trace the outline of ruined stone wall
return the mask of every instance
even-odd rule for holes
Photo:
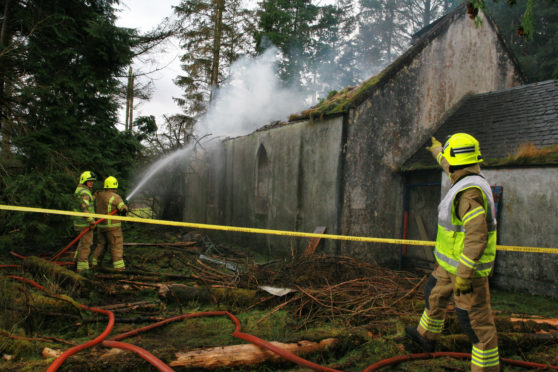
[[[521,78],[505,47],[501,43],[490,22],[486,18],[478,28],[461,7],[462,12],[454,13],[453,19],[441,23],[433,29],[429,37],[423,39],[395,62],[383,73],[388,79],[381,77],[366,99],[349,113],[347,131],[347,151],[344,167],[344,199],[342,225],[342,232],[347,234],[391,238],[399,237],[401,229],[403,179],[397,170],[427,139],[440,124],[445,114],[466,94],[486,92],[519,85]],[[359,256],[367,260],[395,266],[398,259],[398,250],[389,245],[344,243],[342,247],[343,253]]]
[[[214,149],[203,154],[188,167],[194,169],[186,179],[188,199],[185,206],[184,220],[224,225],[294,231],[313,232],[316,226],[326,226],[328,233],[338,233],[341,174],[341,160],[343,129],[343,117],[338,117],[316,123],[310,122],[295,123],[255,132],[249,135],[223,141]],[[264,256],[273,257],[280,255],[287,257],[306,245],[307,239],[243,233],[226,233],[225,238],[240,245],[256,247]],[[323,248],[330,253],[335,253],[338,242],[326,241]]]

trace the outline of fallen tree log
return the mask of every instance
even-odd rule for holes
[[[513,354],[521,350],[527,350],[541,345],[558,344],[558,334],[548,333],[532,333],[510,332],[498,332],[498,338],[500,346],[508,352]],[[461,334],[454,334],[450,335],[442,336],[439,341],[442,350],[448,350],[462,352],[470,352],[471,342],[467,335]]]
[[[110,275],[97,274],[96,277],[106,279],[120,279],[129,278],[135,275],[143,277],[151,277],[151,280],[156,280],[158,281],[166,279],[192,279],[191,275],[185,275],[168,273],[156,272],[152,272],[141,270],[126,269],[125,271],[120,271],[113,269],[104,267],[100,267],[96,269],[96,273],[109,273]]]
[[[168,364],[172,367],[203,368],[210,369],[231,367],[253,365],[265,362],[276,362],[284,359],[278,355],[268,350],[252,344],[243,344],[241,345],[235,345],[183,352],[176,353],[177,359]],[[287,344],[278,342],[272,342],[270,343],[284,350],[300,356],[323,350],[326,350],[336,344],[337,339],[333,338],[328,338],[319,342],[305,341],[305,340]]]
[[[11,328],[15,324],[20,324],[24,329],[27,334],[33,334],[36,329],[40,327],[44,327],[52,322],[54,316],[80,318],[80,309],[78,304],[70,297],[63,295],[55,295],[51,296],[47,294],[39,293],[26,285],[12,279],[0,275],[0,306],[3,310],[0,320],[0,328],[7,329]]]
[[[169,303],[180,303],[184,304],[190,301],[197,301],[203,303],[224,303],[238,305],[242,306],[249,305],[255,302],[257,297],[257,291],[253,290],[238,288],[219,288],[197,287],[180,284],[161,284],[158,293],[159,297]]]
[[[29,272],[39,281],[44,280],[45,277],[48,278],[50,283],[54,283],[58,286],[67,290],[69,290],[71,295],[75,294],[79,295],[80,291],[85,289],[89,290],[95,286],[94,282],[82,276],[71,270],[67,269],[49,261],[41,259],[35,256],[28,256],[23,261],[23,266],[25,270]]]
[[[550,325],[551,326],[557,329],[558,329],[558,318],[544,318],[540,317],[538,318],[513,318],[513,317],[508,320],[513,323],[527,323],[532,322],[538,324]]]
[[[152,243],[142,243],[126,242],[122,244],[125,246],[186,246],[184,247],[192,246],[198,244],[196,241],[187,241],[183,242],[172,242]]]

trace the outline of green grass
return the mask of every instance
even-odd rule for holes
[[[342,317],[324,321],[309,321],[295,313],[299,305],[295,302],[271,313],[284,299],[269,300],[251,308],[246,304],[225,301],[208,305],[193,301],[180,306],[160,299],[155,288],[118,288],[113,292],[116,280],[103,282],[77,301],[91,306],[144,300],[157,304],[157,308],[132,310],[116,313],[117,321],[111,336],[150,324],[155,320],[132,324],[118,321],[122,319],[154,315],[163,319],[185,313],[221,310],[227,310],[237,316],[242,326],[241,331],[265,340],[289,343],[301,340],[318,341],[332,337],[339,339],[335,347],[304,357],[312,362],[345,371],[360,371],[378,361],[419,351],[404,337],[404,326],[417,324],[424,305],[424,301],[415,301],[412,306],[401,306],[400,315],[388,319],[350,326]],[[533,343],[528,338],[545,327],[530,322],[518,329],[508,320],[512,315],[523,314],[554,318],[558,316],[558,300],[539,296],[492,289],[492,308],[498,312],[497,321],[502,357],[558,365],[558,342]],[[247,343],[233,336],[234,324],[226,315],[177,321],[124,340],[144,348],[166,362],[173,360],[176,352],[201,348],[241,344]],[[82,310],[83,323],[78,319],[62,315],[51,321],[55,326],[36,325],[33,333],[25,334],[23,328],[17,326],[14,334],[28,337],[53,336],[80,343],[98,336],[106,328],[106,316]],[[0,359],[0,371],[44,371],[53,360],[43,361],[39,353],[45,346],[66,351],[70,346],[61,343],[20,341],[0,337],[0,353],[13,354],[17,360],[9,362]],[[124,255],[130,262],[151,271],[188,274],[188,267],[174,256],[182,254],[187,261],[197,257],[197,253],[184,253],[155,246],[127,246]],[[61,370],[99,371],[103,372],[149,370],[149,366],[131,353],[118,354],[97,365],[97,356],[107,351],[100,346],[81,353],[65,362]],[[130,242],[165,242],[182,240],[183,229],[162,229],[129,227],[124,231],[124,240]],[[402,371],[430,371],[469,370],[469,362],[445,358],[404,363],[390,369]],[[454,313],[449,313],[444,330],[445,347],[457,352],[470,352],[470,342],[462,333]],[[232,369],[221,369],[216,371],[299,371],[303,369],[287,361]],[[506,366],[505,371],[520,371],[519,368]],[[247,252],[246,247],[229,247]],[[181,281],[173,281],[191,284],[185,279]],[[3,307],[8,310],[9,301]]]
[[[515,292],[496,289],[492,289],[491,292],[492,301],[491,301],[493,309],[499,311],[516,314],[520,314],[537,315],[547,317],[558,317],[558,299],[554,299],[549,297],[536,296],[521,292]]]

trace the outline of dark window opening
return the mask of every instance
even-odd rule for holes
[[[256,186],[256,192],[255,205],[256,213],[261,214],[267,214],[269,201],[268,201],[270,190],[270,169],[268,157],[267,152],[264,146],[260,144],[257,154],[257,163]]]

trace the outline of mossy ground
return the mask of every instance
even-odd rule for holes
[[[242,331],[269,341],[290,342],[301,340],[317,341],[332,337],[339,339],[335,346],[307,357],[313,362],[344,371],[359,371],[376,362],[388,358],[420,351],[404,337],[404,326],[417,324],[425,302],[416,300],[400,308],[401,314],[383,320],[357,323],[338,317],[321,322],[307,322],[294,314],[289,305],[276,309],[284,300],[278,299],[252,304],[240,301],[225,301],[211,304],[195,301],[179,304],[163,302],[154,287],[122,284],[116,280],[101,280],[97,286],[73,295],[76,302],[91,306],[145,301],[150,305],[131,310],[115,311],[116,323],[111,336],[148,325],[160,319],[182,314],[206,311],[225,310],[235,314],[242,324]],[[10,362],[0,358],[0,371],[45,371],[55,358],[43,359],[41,353],[44,347],[66,351],[71,345],[40,338],[54,337],[78,344],[88,341],[103,332],[107,323],[106,316],[85,311],[45,314],[37,317],[31,327],[24,327],[36,309],[28,308],[29,314],[19,313],[9,306],[18,297],[8,284],[3,284],[4,301],[0,301],[3,318],[11,321],[3,323],[0,335],[0,355],[12,355]],[[549,318],[558,318],[558,300],[520,293],[493,290],[492,303],[497,315],[497,326],[500,333],[501,357],[558,365],[558,341],[539,342],[531,336],[541,332],[557,332],[550,327],[530,322],[518,326],[509,322],[510,317],[537,315]],[[166,362],[173,361],[176,352],[200,348],[241,344],[246,342],[231,336],[235,325],[225,315],[177,321],[122,341],[142,347]],[[194,259],[200,254],[157,246],[129,246],[124,249],[128,269],[188,276],[190,270],[183,260]],[[60,371],[149,371],[155,369],[132,353],[123,352],[101,358],[109,350],[101,346],[96,346],[69,358],[61,367]],[[124,230],[126,242],[175,242],[185,239],[181,231],[141,226]],[[387,370],[410,371],[467,371],[469,362],[448,358],[403,363]],[[470,345],[461,332],[454,313],[450,312],[444,329],[443,351],[470,352]],[[281,362],[227,370],[250,371],[296,371],[304,369],[288,362]],[[18,284],[21,293],[43,295],[39,290]],[[4,255],[4,263],[18,263],[17,259]],[[127,280],[141,282],[146,279],[130,276]],[[177,283],[195,283],[191,280],[172,279]],[[505,371],[520,371],[520,368],[507,366]],[[10,338],[7,334],[31,339],[30,340]],[[64,286],[53,287],[64,293]],[[107,254],[105,266],[111,266]],[[41,282],[40,276],[35,274],[34,279]]]

